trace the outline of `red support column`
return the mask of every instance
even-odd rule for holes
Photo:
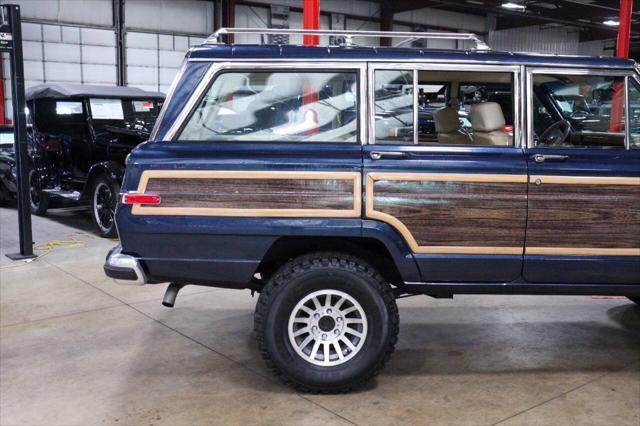
[[[620,0],[620,15],[617,42],[616,57],[627,58],[629,53],[630,38],[631,20],[633,0]],[[618,87],[614,87],[614,95],[612,101],[612,108],[610,122],[610,132],[622,132],[622,127],[624,108],[624,85],[618,85]]]
[[[320,28],[320,0],[304,0],[303,17],[303,29],[309,29],[316,30]],[[319,44],[319,36],[315,35],[304,35],[304,45],[314,45],[314,46]]]
[[[620,12],[619,27],[617,41],[617,50],[616,55],[619,57],[627,58],[629,53],[631,23],[633,0],[620,0]]]

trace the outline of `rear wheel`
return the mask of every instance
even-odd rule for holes
[[[91,194],[91,204],[92,218],[100,236],[107,238],[115,237],[117,233],[115,223],[115,209],[117,204],[117,200],[120,190],[120,185],[110,179],[106,176],[100,174],[93,182]]]
[[[29,188],[31,212],[35,215],[41,216],[45,215],[49,205],[49,197],[47,193],[42,190],[42,186],[35,169],[31,169],[28,176],[29,178]]]
[[[628,297],[628,299],[637,304],[640,305],[640,297]]]
[[[282,267],[270,280],[261,293],[255,312],[255,330],[259,348],[268,366],[288,384],[301,391],[330,393],[348,391],[364,384],[378,373],[389,359],[397,340],[399,321],[395,298],[389,286],[374,269],[357,258],[339,253],[317,253],[297,258]]]

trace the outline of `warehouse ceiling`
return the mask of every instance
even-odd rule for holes
[[[619,0],[468,0],[380,0],[385,13],[398,13],[427,7],[478,15],[485,16],[492,14],[496,16],[496,30],[524,27],[534,25],[563,26],[575,27],[580,32],[580,41],[615,39],[617,35],[617,26],[607,25],[607,21],[617,21],[619,17]],[[640,49],[640,0],[634,0],[632,23],[632,48]]]

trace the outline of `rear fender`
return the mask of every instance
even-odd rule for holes
[[[111,180],[121,185],[125,170],[125,167],[120,163],[112,161],[105,161],[92,165],[89,171],[86,182],[83,188],[82,194],[82,198],[88,197],[90,193],[93,181],[98,175],[106,175]]]

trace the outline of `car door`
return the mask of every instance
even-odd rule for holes
[[[145,253],[144,262],[154,276],[174,276],[177,269],[187,282],[210,281],[213,269],[220,285],[247,284],[271,246],[280,238],[290,236],[359,237],[361,232],[362,109],[359,102],[364,86],[364,65],[356,63],[277,62],[232,62],[213,64],[163,140],[142,144],[132,152],[123,189],[160,195],[162,202],[155,206],[133,205],[130,216],[119,210],[118,225],[127,251]],[[289,242],[287,248],[293,249],[295,242]]]
[[[510,282],[521,278],[526,218],[527,170],[523,151],[520,145],[519,88],[519,68],[507,66],[412,64],[369,64],[369,141],[364,147],[365,198],[366,207],[363,233],[383,230],[400,238],[418,264],[423,282]],[[506,112],[493,98],[498,95],[510,99]],[[501,90],[484,90],[499,85]],[[462,87],[475,87],[464,93]],[[506,122],[504,116],[509,116],[514,121]]]
[[[595,69],[552,69],[530,68],[527,73],[527,81],[529,113],[527,158],[529,167],[529,199],[524,274],[525,280],[534,283],[615,284],[640,284],[640,150],[630,146],[630,127],[626,112],[630,104],[624,94],[630,72]]]

